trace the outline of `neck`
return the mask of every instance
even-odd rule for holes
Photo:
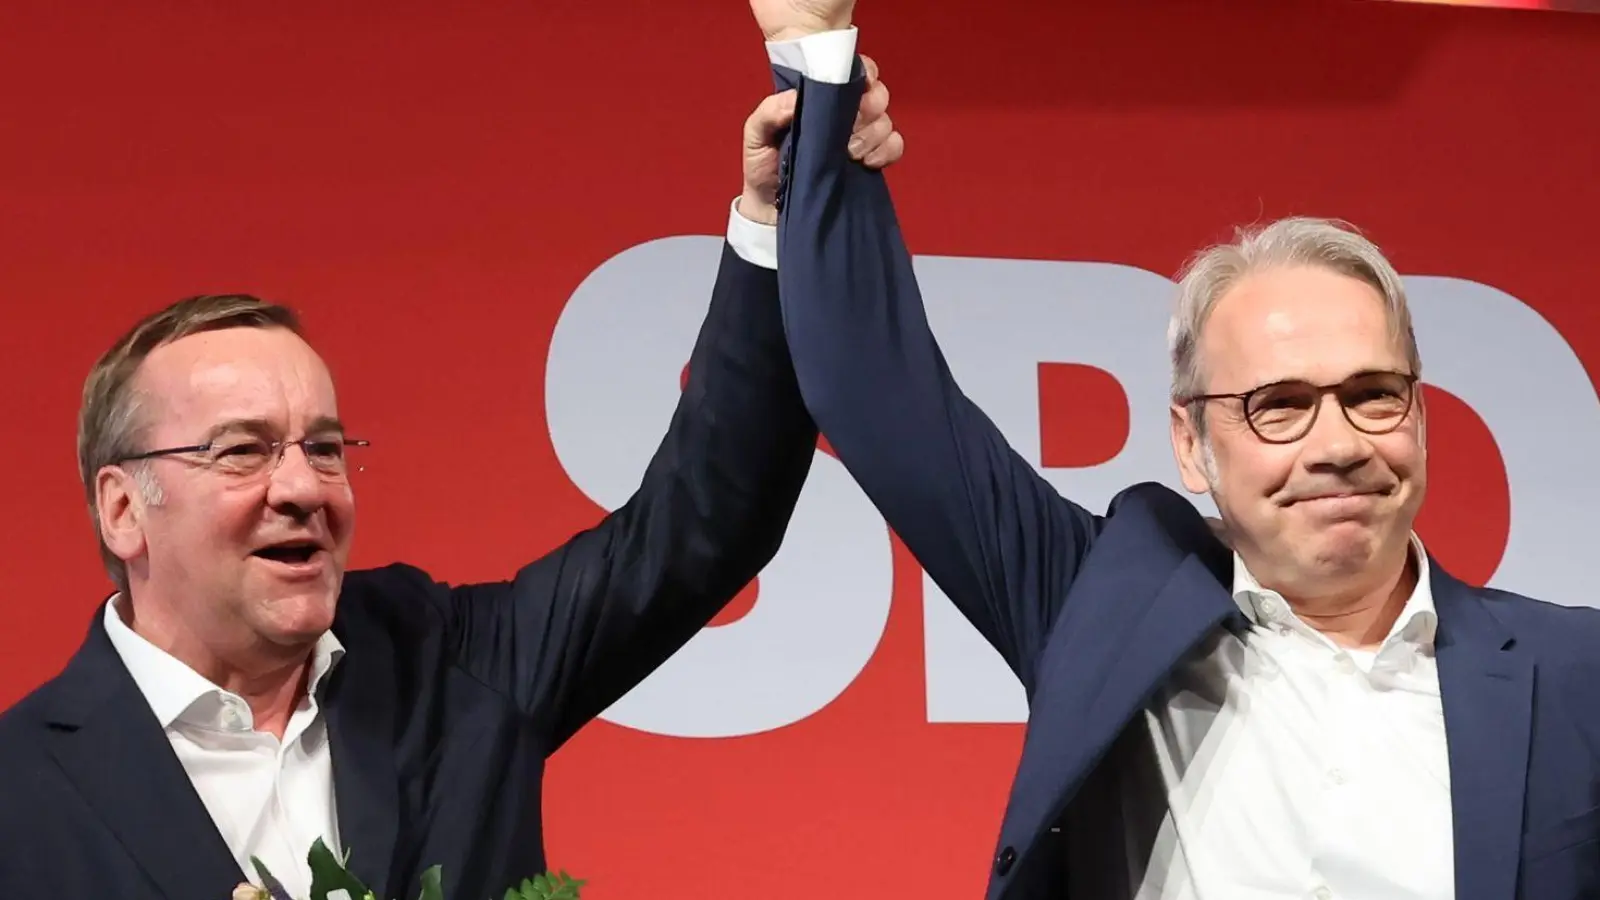
[[[281,739],[291,716],[306,694],[314,646],[280,647],[251,636],[237,641],[212,640],[183,622],[183,617],[163,615],[159,607],[143,606],[136,611],[126,596],[119,598],[115,610],[132,631],[181,662],[218,687],[239,696],[250,706],[256,731],[271,733]]]
[[[1416,587],[1419,569],[1408,541],[1398,559],[1376,567],[1382,574],[1375,579],[1367,578],[1329,592],[1280,591],[1299,618],[1340,646],[1355,648],[1372,648],[1380,645],[1387,637]]]

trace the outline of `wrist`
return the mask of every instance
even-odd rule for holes
[[[766,196],[761,191],[747,187],[739,197],[736,208],[739,215],[757,224],[773,226],[777,224],[778,212],[774,198]]]
[[[828,22],[814,22],[801,25],[791,25],[780,28],[771,33],[766,35],[766,41],[773,43],[787,42],[799,40],[809,36],[828,32],[849,30],[852,25],[850,17],[846,16],[840,20]]]

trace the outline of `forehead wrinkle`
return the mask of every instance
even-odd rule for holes
[[[1243,280],[1219,300],[1199,341],[1203,373],[1213,379],[1207,390],[1217,393],[1240,391],[1283,380],[1295,379],[1331,384],[1363,370],[1398,369],[1405,366],[1404,352],[1391,327],[1382,300],[1365,281],[1313,270],[1264,272]]]
[[[216,332],[191,335],[155,350],[140,369],[140,386],[147,395],[159,399],[163,414],[161,425],[192,431],[203,428],[214,434],[226,423],[257,424],[245,430],[261,433],[260,423],[271,423],[270,433],[302,424],[288,419],[292,414],[308,428],[318,428],[338,415],[330,377],[312,348],[290,333],[265,331]]]

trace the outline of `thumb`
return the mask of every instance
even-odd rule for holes
[[[797,93],[794,88],[766,97],[747,120],[745,126],[745,144],[747,149],[753,150],[774,146],[778,133],[790,125],[794,117],[797,98]]]

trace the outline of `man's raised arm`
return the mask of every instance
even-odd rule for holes
[[[788,343],[805,403],[842,462],[932,577],[1029,686],[1032,664],[1067,585],[1099,526],[1096,517],[1063,499],[1006,441],[996,426],[960,391],[930,330],[913,269],[883,175],[852,160],[848,145],[859,102],[874,73],[854,55],[853,30],[834,30],[825,52],[772,51],[778,78],[800,84],[778,229],[779,286]]]
[[[552,751],[653,672],[701,630],[774,556],[784,535],[816,450],[817,430],[799,395],[782,328],[770,236],[752,240],[749,230],[762,231],[747,218],[775,222],[778,179],[777,139],[789,97],[770,95],[744,125],[744,191],[729,214],[729,229],[708,313],[690,359],[688,380],[665,435],[631,499],[596,525],[524,567],[508,582],[459,586],[440,596],[455,657],[480,681],[504,694],[533,720]]]

